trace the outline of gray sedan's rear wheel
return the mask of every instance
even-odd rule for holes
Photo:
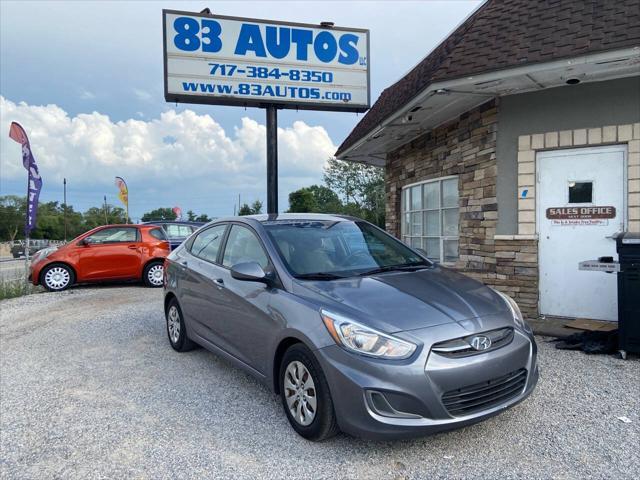
[[[321,441],[336,435],[339,430],[336,419],[329,387],[321,367],[311,351],[304,345],[300,343],[292,345],[285,353],[280,368],[280,394],[284,410],[291,425],[297,433],[307,439],[315,441]]]
[[[195,343],[188,338],[182,312],[177,300],[174,297],[169,303],[166,312],[167,333],[171,345],[173,349],[179,352],[185,352],[191,350],[195,347]]]

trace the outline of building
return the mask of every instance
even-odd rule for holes
[[[530,319],[540,315],[617,320],[616,275],[578,270],[578,262],[606,256],[617,258],[613,234],[623,230],[640,232],[640,0],[487,0],[401,80],[387,88],[338,149],[337,158],[385,167],[386,177],[386,230],[414,246],[425,249],[430,257],[470,275],[513,296]]]

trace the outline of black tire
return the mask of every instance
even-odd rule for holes
[[[196,344],[188,337],[181,309],[176,298],[172,298],[169,303],[165,314],[168,339],[173,349],[179,352],[186,352],[195,348]],[[175,333],[170,325],[172,321],[171,317],[176,311],[179,328],[176,336]]]
[[[72,268],[64,264],[59,263],[55,263],[45,267],[40,274],[39,283],[47,290],[52,292],[65,290],[75,283],[75,273]]]
[[[148,262],[143,271],[142,280],[145,286],[151,288],[159,288],[163,286],[164,262],[160,260]],[[157,277],[158,272],[160,272],[160,277]]]
[[[285,353],[280,366],[279,379],[280,394],[283,407],[289,421],[294,430],[304,438],[313,441],[322,441],[336,435],[339,431],[329,387],[321,367],[312,352],[302,343],[292,345]],[[315,389],[316,406],[315,415],[309,425],[304,425],[296,420],[290,411],[287,399],[293,391],[285,387],[285,376],[288,368],[294,362],[301,362],[311,376]]]

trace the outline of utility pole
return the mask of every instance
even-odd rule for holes
[[[107,204],[106,195],[104,195],[104,210],[105,220],[105,224],[106,226],[109,222],[108,221],[108,209]]]
[[[63,180],[63,198],[64,198],[63,202],[64,230],[64,240],[66,244],[67,238],[67,203],[66,192],[66,188],[67,182],[65,177]]]

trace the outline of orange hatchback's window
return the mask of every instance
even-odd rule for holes
[[[134,242],[139,241],[138,231],[136,228],[128,227],[115,227],[111,228],[107,228],[95,233],[86,239],[93,244],[119,243],[124,242]]]

